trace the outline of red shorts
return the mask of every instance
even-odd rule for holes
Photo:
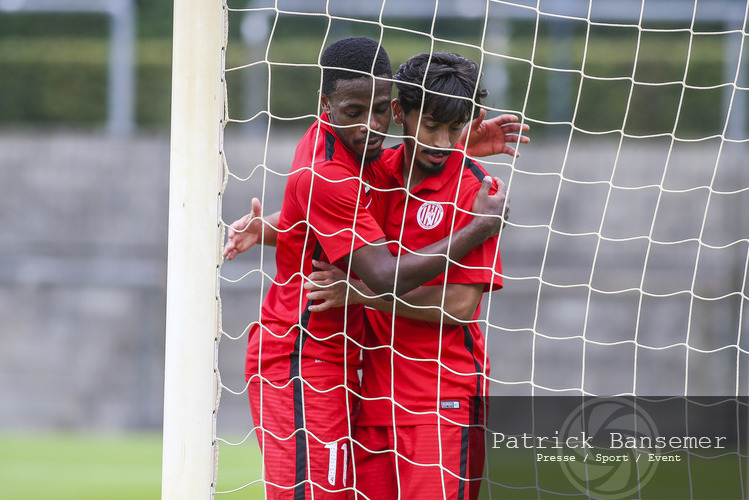
[[[359,493],[355,498],[371,500],[387,500],[402,498],[410,500],[459,499],[473,500],[478,497],[483,473],[485,452],[484,429],[479,426],[461,426],[443,423],[438,431],[438,425],[356,427],[355,431],[354,458],[355,489]]]
[[[253,421],[263,457],[266,498],[302,500],[311,498],[314,490],[314,499],[345,499],[351,491],[352,479],[351,464],[352,460],[351,439],[358,407],[359,386],[351,381],[345,389],[340,376],[317,376],[271,383],[267,381],[252,380],[249,385],[249,395]]]

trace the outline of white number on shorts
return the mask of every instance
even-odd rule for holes
[[[325,446],[325,448],[329,449],[329,461],[328,480],[330,485],[335,485],[335,481],[337,473],[337,451],[338,453],[337,443],[330,443]],[[343,465],[342,480],[343,486],[346,486],[346,476],[348,456],[347,442],[342,442],[341,446]]]

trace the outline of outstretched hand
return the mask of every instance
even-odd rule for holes
[[[261,215],[261,204],[258,198],[252,198],[252,211],[229,226],[227,234],[228,239],[223,251],[223,256],[228,260],[232,260],[236,255],[249,249],[259,241],[264,231]]]
[[[514,146],[520,143],[524,144],[530,142],[530,138],[522,134],[530,129],[528,124],[519,124],[517,115],[505,114],[485,121],[486,110],[482,108],[478,117],[465,127],[461,136],[460,142],[464,144],[466,152],[473,157],[484,157],[499,154],[508,154],[516,158],[520,156]],[[467,132],[470,125],[470,134]]]

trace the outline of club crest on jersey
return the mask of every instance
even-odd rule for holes
[[[442,205],[436,203],[426,202],[422,204],[417,213],[417,223],[424,229],[431,229],[437,226],[442,220],[444,215],[444,211]]]

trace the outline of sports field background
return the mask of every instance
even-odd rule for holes
[[[105,132],[107,20],[96,16],[31,16],[0,13],[0,292],[0,499],[159,498],[169,149],[171,0],[139,2],[136,132],[130,137],[112,137]],[[529,173],[516,176],[512,197],[514,222],[544,225],[553,208],[556,228],[572,233],[596,230],[603,197],[598,182],[609,178],[615,158],[619,158],[617,183],[629,186],[658,185],[669,154],[667,137],[624,141],[620,158],[616,134],[576,143],[566,152],[566,135],[534,123],[531,146],[523,149],[518,166]],[[681,87],[664,83],[683,78],[689,34],[677,30],[669,35],[644,33],[636,77],[656,84],[639,88],[628,133],[670,133]],[[597,132],[621,127],[627,84],[613,80],[631,75],[635,30],[595,30],[586,58],[586,72],[613,82],[591,81],[584,87],[577,125]],[[544,293],[538,331],[579,334],[586,296],[564,284],[584,282],[590,270],[590,238],[554,235],[543,278],[560,286]],[[666,183],[677,189],[708,185],[720,152],[720,167],[712,189],[727,191],[747,187],[745,144],[709,142],[676,145]],[[696,303],[693,341],[713,348],[747,325],[736,324],[741,301],[730,298]],[[737,245],[718,251],[703,250],[705,274],[700,274],[701,292],[713,297],[739,290],[746,249]],[[688,139],[720,132],[722,90],[695,92],[692,87],[686,94],[678,132]],[[713,196],[707,237],[714,245],[726,245],[749,234],[746,194],[732,197]],[[321,41],[319,25],[288,18],[282,22],[271,54],[276,62],[294,62],[314,56]],[[296,83],[314,91],[314,71],[279,66],[274,74],[273,111],[283,117],[315,111],[315,97],[298,103]],[[729,350],[692,358],[692,388],[701,393],[725,392],[736,380],[736,353]],[[665,199],[658,226],[673,240],[691,236],[704,212],[705,188],[697,190],[698,204],[688,192]],[[502,255],[510,275],[533,275],[544,255],[546,232],[538,230],[508,232]],[[676,296],[651,303],[639,326],[663,344],[681,342],[683,331],[685,298]],[[220,446],[219,490],[233,489],[257,478],[261,467],[252,436],[243,447]],[[653,190],[617,191],[609,214],[629,236],[648,229],[654,215]],[[495,318],[508,329],[526,329],[536,314],[537,283],[525,281],[503,289]],[[520,336],[495,331],[492,356],[495,376],[513,382],[528,379],[529,345]],[[528,24],[517,26],[507,49],[518,59],[509,64],[507,107],[518,110],[524,101],[530,66],[519,59],[530,58],[534,29]],[[259,296],[255,281],[223,284],[226,330],[236,336],[253,318]],[[722,37],[695,37],[689,85],[719,85],[722,73]],[[674,244],[659,255],[650,278],[682,290],[689,288],[694,265],[692,247]],[[537,381],[574,385],[579,377],[579,359],[565,349],[547,349],[539,342]],[[642,249],[636,242],[608,254],[603,283],[639,287]],[[601,298],[588,330],[616,335],[610,326],[632,329],[636,318],[636,293],[617,303]],[[246,397],[223,394],[218,427],[222,438],[240,440],[251,427]],[[264,138],[235,134],[227,144],[227,157],[238,174],[248,175],[263,158]],[[601,392],[622,390],[618,376],[631,377],[631,352],[623,348],[596,358],[592,369],[618,377],[591,377]],[[660,359],[639,380],[678,394],[684,385],[683,351]],[[526,116],[534,120],[547,120],[554,93],[552,72],[536,69]],[[244,340],[223,340],[220,354],[223,383],[241,391]],[[269,167],[285,174],[298,130],[274,129]],[[254,187],[232,185],[226,195],[224,217],[228,222],[244,214]],[[226,267],[226,276],[237,277],[259,264],[256,253]],[[277,209],[283,175],[270,175],[267,210]],[[544,25],[534,64],[551,65],[552,57]],[[394,61],[401,61],[416,50],[394,38],[386,42]],[[231,35],[229,64],[241,63],[243,50],[235,30]],[[581,64],[581,36],[574,38],[571,64]],[[558,191],[561,165],[576,182]],[[258,485],[228,498],[261,498]],[[240,86],[229,96],[241,111],[245,105]],[[493,173],[509,178],[509,169],[497,166]],[[317,32],[302,34],[300,24]],[[737,377],[745,384],[749,373]]]
[[[147,433],[119,435],[87,435],[68,433],[38,433],[34,434],[0,434],[0,499],[17,500],[155,500],[160,498],[161,467],[161,440],[159,434]],[[642,498],[655,500],[693,498],[697,500],[739,500],[747,487],[744,464],[731,455],[708,459],[694,457],[688,462],[662,464],[645,485]],[[489,462],[494,466],[487,472],[494,483],[490,486],[492,498],[537,499],[540,487],[544,498],[588,499],[563,474],[559,463],[536,464],[532,452],[519,457],[516,452],[509,456],[492,455]],[[239,447],[222,447],[217,491],[224,492],[217,497],[241,500],[261,500],[263,496],[262,484],[257,481],[261,465],[259,450],[253,442]],[[488,498],[486,482],[482,487],[482,498]]]
[[[159,499],[161,491],[161,436],[157,433],[100,434],[41,432],[39,433],[0,433],[0,499],[17,500],[142,500]],[[221,447],[221,469],[218,489],[224,491],[240,488],[259,476],[261,455],[254,441],[240,447]],[[262,484],[256,483],[228,496],[232,498],[251,500],[263,498]]]

